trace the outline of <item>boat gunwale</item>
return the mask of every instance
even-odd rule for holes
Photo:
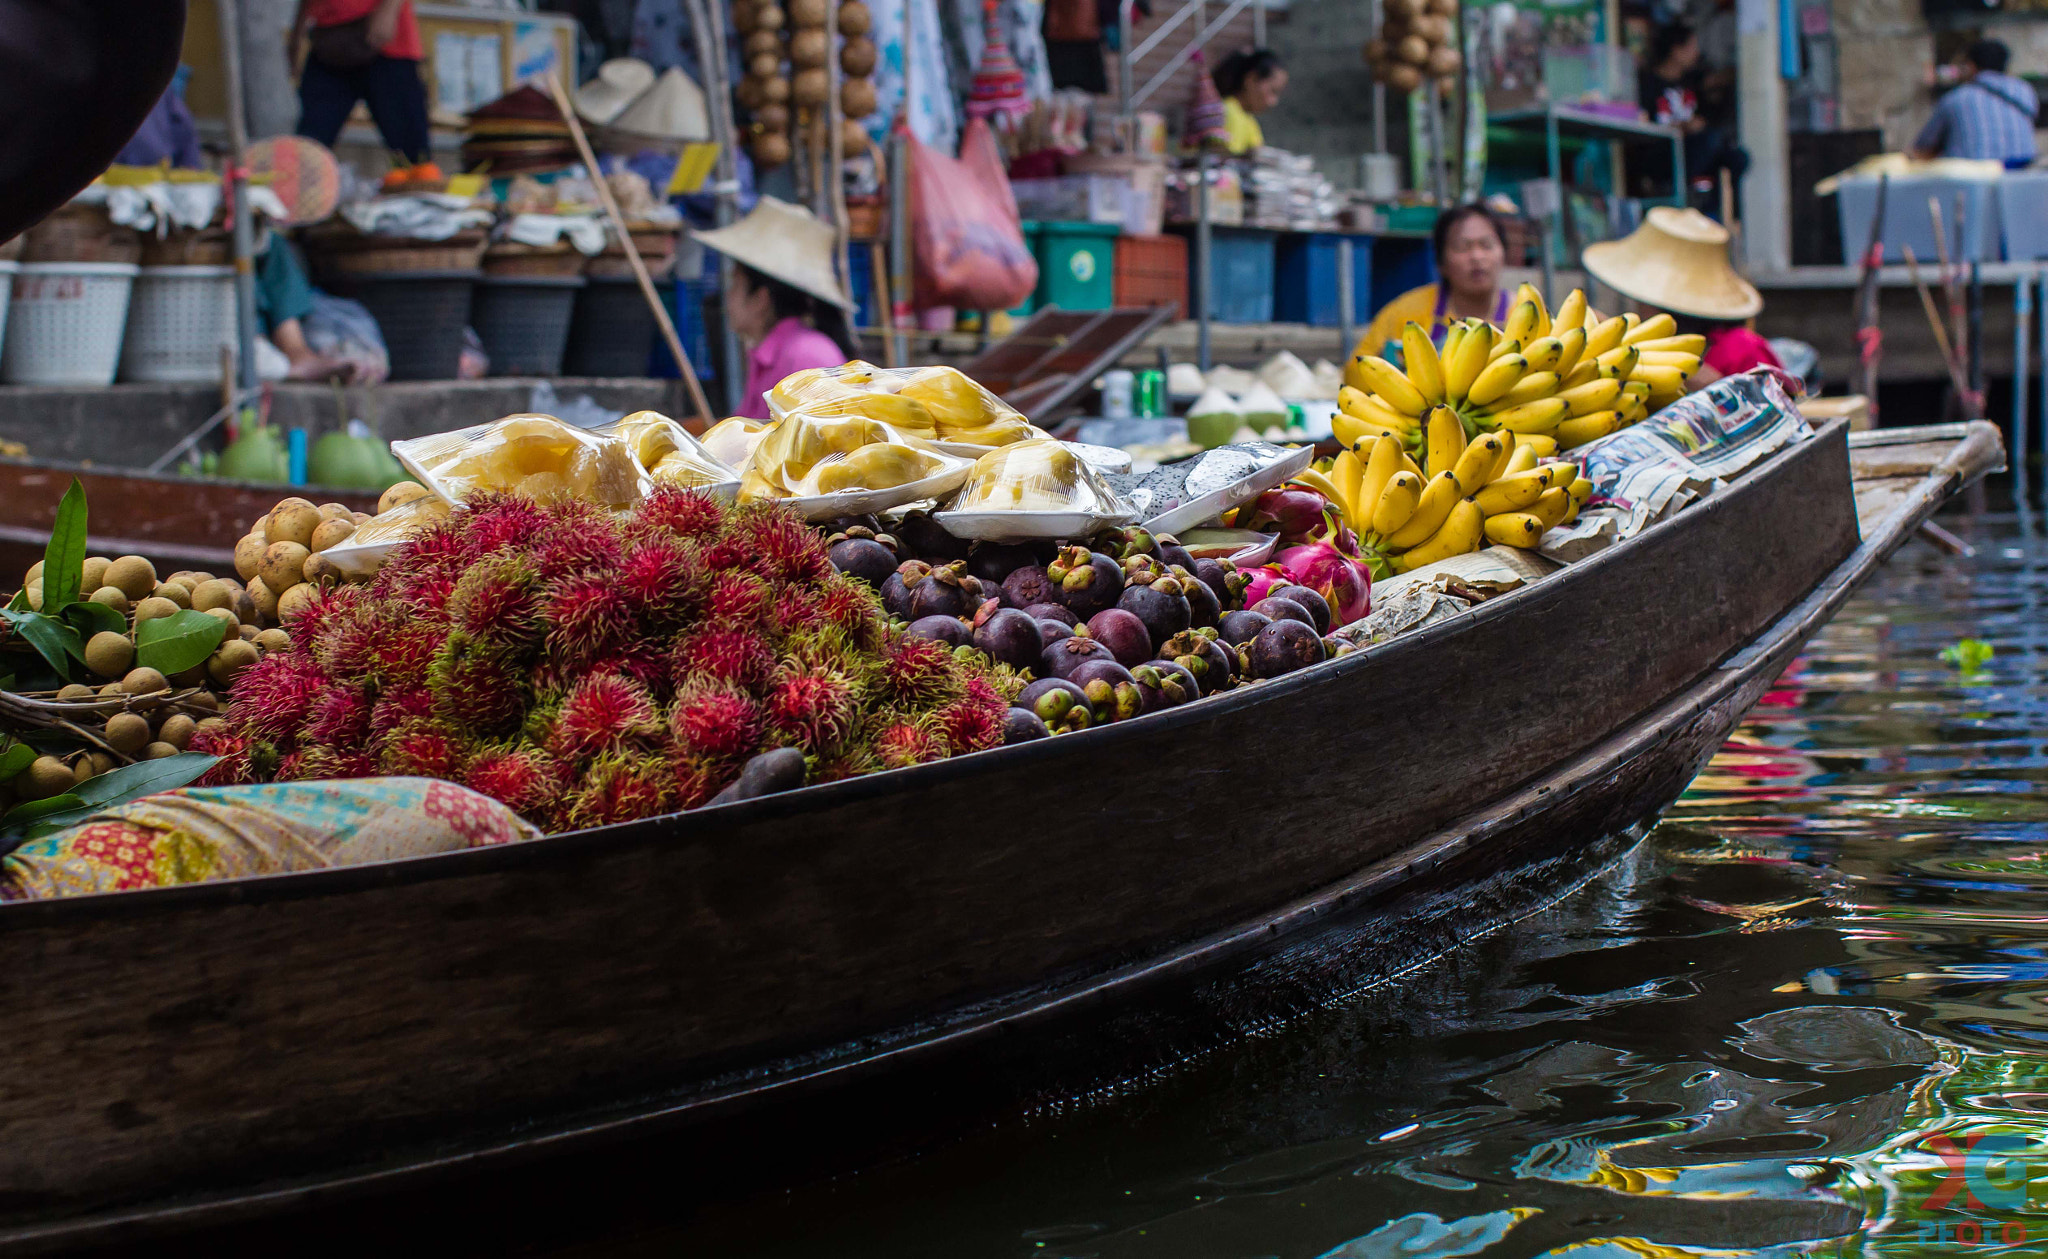
[[[1093,738],[1095,748],[1144,737],[1288,698],[1306,687],[1323,685],[1345,671],[1425,652],[1450,633],[1522,610],[1532,595],[1569,597],[1569,588],[1595,578],[1640,549],[1628,544],[1678,530],[1762,491],[1771,473],[1819,441],[1840,441],[1846,462],[1848,420],[1839,417],[1813,427],[1810,437],[1785,444],[1740,477],[1618,544],[1421,629],[1291,673],[1134,720],[1067,734],[744,800],[515,842],[348,866],[0,904],[0,933],[131,915],[147,916],[189,908],[296,900],[487,875],[627,842],[659,828],[665,841],[732,842],[752,823],[914,791],[930,780],[998,767],[1026,769],[1033,759],[1067,754],[1071,738]],[[1670,694],[1690,689],[1718,666],[1711,665]],[[1728,650],[1737,652],[1776,623],[1776,619]],[[1511,795],[1561,762],[1505,789]],[[692,834],[713,821],[725,835]],[[1641,712],[1656,711],[1668,694]]]

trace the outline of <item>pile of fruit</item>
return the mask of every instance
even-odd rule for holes
[[[1682,396],[1704,353],[1704,337],[1678,334],[1674,318],[1664,313],[1645,320],[1632,312],[1603,319],[1587,306],[1582,292],[1574,289],[1552,319],[1534,287],[1523,285],[1502,328],[1476,318],[1451,326],[1439,351],[1423,328],[1411,321],[1403,330],[1401,367],[1375,355],[1357,355],[1348,366],[1333,429],[1347,447],[1383,433],[1397,437],[1411,453],[1423,449],[1425,422],[1434,408],[1449,407],[1470,437],[1501,431],[1535,447],[1539,457],[1573,449],[1637,422]]]
[[[1376,37],[1365,45],[1362,53],[1375,78],[1399,92],[1410,92],[1422,87],[1427,76],[1435,78],[1446,96],[1457,92],[1457,75],[1463,62],[1456,40],[1459,6],[1456,0],[1385,0],[1382,25]]]
[[[770,168],[785,164],[791,157],[792,104],[798,109],[795,124],[808,130],[822,125],[831,88],[828,60],[833,54],[827,30],[830,0],[738,0],[733,14],[741,39],[746,74],[736,90],[736,99],[750,114],[748,149],[758,166]],[[849,154],[866,151],[867,134],[857,121],[874,113],[878,97],[870,77],[876,65],[877,49],[870,35],[872,18],[863,0],[842,0],[836,19],[842,41],[837,51],[841,73],[840,102],[845,121],[843,142]],[[785,58],[795,73],[785,74]]]

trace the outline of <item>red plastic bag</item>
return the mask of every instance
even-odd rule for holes
[[[983,311],[1006,310],[1021,303],[1034,289],[1039,274],[1036,263],[1024,243],[1019,214],[994,138],[984,119],[970,120],[963,135],[959,160],[930,149],[912,135],[909,140],[910,191],[916,305],[921,309],[944,306]]]

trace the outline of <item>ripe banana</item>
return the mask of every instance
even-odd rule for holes
[[[1327,474],[1311,466],[1294,473],[1290,480],[1316,492],[1324,498],[1341,509],[1346,501],[1345,495],[1337,482]]]
[[[1552,331],[1552,319],[1541,291],[1532,284],[1525,282],[1519,286],[1515,295],[1515,302],[1520,303],[1526,301],[1534,304],[1537,314],[1534,335],[1539,338],[1550,335]]]
[[[1485,421],[1497,429],[1513,433],[1548,434],[1568,415],[1569,403],[1557,396],[1552,396],[1496,412]]]
[[[1330,475],[1340,494],[1337,501],[1345,516],[1347,522],[1355,532],[1363,529],[1359,495],[1365,471],[1364,463],[1353,449],[1347,447],[1339,452],[1332,464]]]
[[[1370,531],[1383,537],[1391,534],[1408,524],[1416,511],[1422,490],[1422,479],[1414,473],[1404,470],[1395,474],[1388,482],[1373,507],[1370,518]]]
[[[1663,393],[1678,395],[1683,393],[1686,374],[1673,365],[1640,365],[1633,372],[1632,379],[1647,383],[1651,386],[1650,397],[1654,398]]]
[[[1352,448],[1361,443],[1373,441],[1384,435],[1398,441],[1405,441],[1408,436],[1407,432],[1370,420],[1363,419],[1340,410],[1331,419],[1333,435],[1340,444]]]
[[[1547,397],[1556,393],[1559,385],[1559,378],[1555,373],[1547,370],[1534,370],[1532,364],[1532,369],[1493,405],[1502,409]]]
[[[1460,323],[1451,325],[1447,328],[1442,346],[1438,349],[1438,358],[1441,373],[1448,384],[1449,366],[1458,347],[1462,342],[1468,331],[1464,325]]]
[[[1560,305],[1553,317],[1552,324],[1553,330],[1570,330],[1582,328],[1586,313],[1586,299],[1582,289],[1574,289]],[[1560,338],[1564,334],[1559,332]]]
[[[1359,419],[1404,432],[1419,429],[1419,420],[1395,411],[1380,400],[1349,386],[1340,388],[1338,403],[1340,410]]]
[[[1533,515],[1520,511],[1489,516],[1483,521],[1484,534],[1491,543],[1532,550],[1538,546],[1546,527]]]
[[[1401,340],[1407,378],[1428,404],[1433,406],[1443,403],[1443,378],[1440,360],[1426,329],[1412,320],[1407,322],[1402,331]]]
[[[1541,454],[1533,443],[1533,435],[1517,435],[1515,437],[1516,445],[1502,471],[1495,479],[1497,480],[1536,468]],[[1544,438],[1548,441],[1554,446],[1554,439]]]
[[[1519,448],[1515,441],[1515,435],[1511,432],[1504,432],[1499,435],[1502,447],[1500,453],[1493,466],[1484,479],[1487,484],[1507,474],[1509,466]]]
[[[1622,382],[1615,379],[1599,379],[1561,391],[1555,395],[1564,401],[1571,416],[1578,417],[1613,408],[1622,393]]]
[[[1440,406],[1430,410],[1425,429],[1426,468],[1431,476],[1452,468],[1464,451],[1467,441],[1462,423],[1449,407]]]
[[[1575,505],[1583,504],[1590,496],[1593,489],[1593,483],[1587,478],[1581,475],[1567,487],[1567,493]]]
[[[1601,376],[1625,379],[1632,375],[1639,361],[1640,352],[1632,346],[1623,346],[1594,357]]]
[[[1566,420],[1558,425],[1555,435],[1561,449],[1569,450],[1605,436],[1621,427],[1619,414],[1611,410],[1605,410]]]
[[[1539,470],[1547,477],[1547,488],[1562,488],[1580,478],[1581,469],[1579,464],[1568,461],[1561,461],[1541,466]]]
[[[1696,333],[1634,341],[1638,348],[1644,352],[1663,351],[1688,353],[1703,357],[1706,351],[1705,337]]]
[[[1466,394],[1466,404],[1475,407],[1486,407],[1502,399],[1521,379],[1528,371],[1527,359],[1518,353],[1510,353],[1490,362],[1472,382]]]
[[[1469,389],[1487,363],[1495,341],[1495,333],[1491,325],[1483,323],[1467,327],[1465,335],[1461,338],[1455,353],[1445,357],[1445,399],[1455,406],[1467,400]]]
[[[1467,446],[1452,468],[1453,474],[1465,495],[1475,494],[1487,483],[1505,447],[1505,442],[1497,435],[1489,433],[1474,440]]]
[[[1542,317],[1536,301],[1524,299],[1522,294],[1518,291],[1517,302],[1511,310],[1502,328],[1502,336],[1523,345],[1543,334],[1538,329],[1538,321]],[[1525,284],[1524,289],[1532,293],[1533,289]]]
[[[1602,322],[1588,332],[1585,356],[1596,357],[1612,350],[1620,345],[1627,328],[1624,316],[1614,316]]]
[[[1352,501],[1357,510],[1357,518],[1352,524],[1359,533],[1367,531],[1383,490],[1400,469],[1401,443],[1398,438],[1383,435],[1373,438],[1364,463],[1362,476]],[[1420,477],[1416,481],[1419,491]]]
[[[1361,376],[1369,382],[1368,392],[1376,396],[1389,407],[1400,414],[1421,417],[1428,408],[1429,404],[1418,389],[1392,363],[1376,355],[1356,355],[1352,361]]]
[[[1562,378],[1570,373],[1581,362],[1587,342],[1586,329],[1573,327],[1560,334],[1559,339],[1562,349],[1559,360],[1549,368]]]
[[[1689,376],[1698,371],[1702,356],[1680,351],[1640,350],[1638,362],[1638,367],[1669,367],[1677,369],[1682,376]]]
[[[1423,469],[1415,460],[1409,452],[1415,447],[1404,445],[1401,455],[1400,469],[1414,474],[1417,479],[1418,486],[1425,484],[1427,479]]]
[[[1475,503],[1461,499],[1456,502],[1440,527],[1422,543],[1395,558],[1394,563],[1397,572],[1406,572],[1429,563],[1477,550],[1482,540],[1484,519]]]
[[[1543,523],[1546,529],[1560,524],[1572,505],[1566,490],[1553,488],[1545,491],[1529,509],[1529,513]]]
[[[1543,434],[1516,433],[1517,453],[1525,449],[1533,451],[1535,459],[1555,456],[1558,452],[1557,440],[1552,436]]]
[[[1522,510],[1534,503],[1550,486],[1546,475],[1537,469],[1515,474],[1484,486],[1472,497],[1483,515],[1490,516]]]
[[[1677,325],[1675,319],[1669,313],[1660,313],[1632,327],[1624,336],[1622,344],[1635,344],[1643,341],[1656,339],[1677,335]]]
[[[1500,335],[1495,341],[1489,353],[1489,363],[1509,354],[1519,353],[1521,349],[1521,342]]]
[[[1553,373],[1564,352],[1564,342],[1558,336],[1547,336],[1530,343],[1523,353],[1529,364],[1531,373]]]
[[[1385,540],[1388,546],[1397,549],[1411,548],[1432,537],[1443,524],[1454,508],[1463,501],[1463,490],[1453,474],[1447,470],[1434,474],[1423,490],[1412,515],[1402,527],[1387,534]]]

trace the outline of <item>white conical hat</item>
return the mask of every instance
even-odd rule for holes
[[[1725,228],[1694,209],[1662,206],[1650,209],[1642,225],[1625,239],[1586,246],[1582,251],[1582,265],[1596,280],[1626,297],[1678,314],[1721,321],[1748,319],[1763,308],[1760,293],[1734,270],[1728,259],[1729,234]]]
[[[839,287],[834,262],[837,243],[835,231],[805,208],[763,194],[752,212],[729,227],[693,233],[698,241],[755,270],[846,310],[854,306]]]
[[[615,130],[667,142],[695,142],[709,140],[710,130],[707,99],[702,89],[679,69],[671,66],[653,85],[610,121],[609,126]]]
[[[575,112],[586,121],[600,125],[610,123],[654,85],[657,75],[650,64],[636,58],[619,58],[603,62],[594,78],[577,89],[574,98]]]

